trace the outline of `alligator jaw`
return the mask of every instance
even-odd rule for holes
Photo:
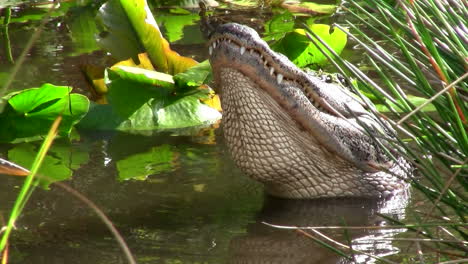
[[[209,47],[210,59],[215,77],[215,82],[219,84],[224,81],[224,77],[219,74],[221,68],[230,68],[236,70],[249,79],[259,88],[265,91],[296,123],[300,130],[304,130],[311,134],[325,149],[350,162],[360,169],[367,172],[374,172],[383,168],[389,168],[392,164],[385,155],[377,144],[366,134],[358,123],[357,118],[361,121],[368,122],[373,126],[378,127],[361,104],[336,84],[326,83],[316,77],[309,76],[297,67],[284,56],[272,51],[253,29],[237,24],[226,24],[217,28],[210,40]]]
[[[282,91],[282,87],[289,86],[293,86],[300,90],[317,109],[324,111],[337,116],[342,116],[337,112],[328,104],[320,98],[314,90],[305,88],[307,85],[300,85],[301,78],[304,73],[288,60],[276,53],[272,53],[267,44],[260,40],[257,33],[251,29],[246,27],[238,27],[245,31],[245,35],[224,33],[211,39],[209,45],[209,51],[213,68],[224,67],[231,67],[241,71],[245,75],[257,83],[273,97],[280,100],[276,100],[284,103],[285,95]],[[231,26],[235,27],[236,23]]]

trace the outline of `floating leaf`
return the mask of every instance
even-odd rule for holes
[[[197,14],[188,13],[183,15],[170,15],[158,16],[158,21],[164,25],[165,30],[165,34],[167,37],[169,42],[172,43],[179,40],[183,38],[183,30],[186,26],[193,25],[200,19],[199,15]]]
[[[284,12],[284,13],[276,15],[265,24],[265,31],[264,36],[265,34],[264,40],[266,41],[275,40],[279,40],[285,36],[285,34],[286,34],[294,30],[294,17],[292,13],[288,12]]]
[[[37,136],[41,136],[47,134],[51,124],[57,116],[62,115],[63,119],[59,128],[59,133],[63,135],[69,135],[72,127],[75,124],[85,115],[89,107],[89,101],[85,96],[78,94],[70,94],[71,88],[63,86],[57,86],[50,84],[45,84],[39,88],[34,88],[12,93],[3,98],[8,98],[8,105],[4,112],[0,115],[0,141],[9,142],[31,139],[37,139]]]
[[[282,40],[274,44],[272,48],[281,53],[285,54],[295,64],[300,67],[304,67],[312,65],[322,65],[327,62],[327,58],[322,53],[307,37],[304,30],[301,29],[297,29],[292,32],[287,34]],[[347,41],[346,33],[336,28],[330,34],[330,26],[322,24],[314,24],[309,28],[323,40],[339,55],[344,48]],[[331,55],[323,45],[319,44],[325,52]]]
[[[174,76],[174,80],[178,88],[194,88],[207,83],[212,79],[211,72],[211,66],[208,60],[205,61],[194,66],[185,71],[186,72],[179,73]]]
[[[109,102],[109,106],[101,106],[93,105],[89,113],[80,124],[79,127],[83,129],[99,129],[114,129],[131,132],[146,131],[165,129],[185,128],[189,127],[205,125],[216,121],[220,119],[221,115],[218,111],[201,102],[200,100],[212,98],[208,89],[192,89],[185,92],[181,92],[174,95],[171,89],[164,88],[153,85],[154,79],[142,73],[146,73],[150,71],[138,68],[125,66],[119,66],[114,69],[108,69],[106,77],[106,83],[109,88],[108,98]]]
[[[174,81],[172,76],[167,74],[155,71],[148,70],[136,67],[124,66],[114,66],[110,68],[112,72],[120,76],[123,80],[132,81],[142,84],[147,84],[160,87],[165,88],[172,90],[174,87]]]
[[[423,104],[427,102],[427,99],[425,98],[411,95],[407,95],[407,99],[416,107],[418,107]],[[436,111],[436,109],[433,104],[429,104],[427,105],[420,110],[423,112],[432,112]],[[386,105],[380,104],[376,104],[376,109],[380,112],[390,112],[390,110]],[[388,102],[389,106],[396,110],[398,112],[405,112],[393,103],[389,101]]]
[[[166,129],[181,128],[193,126],[198,126],[210,124],[220,119],[222,115],[217,110],[212,108],[207,105],[200,102],[200,98],[204,95],[204,91],[200,91],[190,96],[185,96],[176,100],[170,104],[160,109],[156,112],[158,120],[158,127],[161,129]]]

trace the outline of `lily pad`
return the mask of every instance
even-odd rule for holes
[[[167,36],[169,42],[172,43],[182,39],[183,35],[183,31],[186,26],[193,25],[200,19],[199,15],[190,13],[188,14],[178,15],[174,14],[164,15],[158,16],[158,21],[164,25],[165,31],[165,36]]]
[[[193,88],[198,87],[203,84],[209,83],[212,78],[211,70],[211,66],[208,60],[207,60],[194,66],[185,71],[186,72],[179,73],[174,76],[174,80],[177,85],[177,87],[182,89],[185,88]]]
[[[277,51],[284,54],[294,63],[300,68],[312,65],[322,65],[327,63],[327,58],[307,37],[303,29],[297,29],[292,32],[287,34],[282,40],[272,45],[272,48]],[[330,26],[322,24],[314,24],[309,28],[323,40],[339,55],[347,43],[347,34],[337,28],[334,29],[332,33],[330,33]],[[320,48],[332,57],[331,54],[323,45],[319,43]]]
[[[120,66],[115,69],[108,69],[105,77],[109,90],[108,97],[109,105],[93,105],[88,115],[78,126],[83,129],[105,129],[118,130],[138,133],[144,131],[162,130],[184,128],[196,126],[200,126],[214,122],[221,118],[221,114],[216,110],[201,102],[201,100],[210,98],[210,90],[206,89],[191,89],[174,93],[174,91],[165,87],[153,85],[154,80],[149,76],[142,74],[148,72],[146,70],[134,67]]]
[[[170,74],[177,74],[198,63],[194,60],[180,55],[171,49],[168,41],[164,39],[158,26],[145,0],[110,0],[100,8],[100,14],[102,21],[110,35],[104,37],[101,41],[112,53],[120,53],[119,48],[123,44],[128,44],[131,48],[125,47],[125,53],[129,57],[135,58],[137,54],[141,52],[141,47],[147,51],[153,65],[158,71]],[[128,38],[128,41],[118,42],[112,42],[123,39]]]
[[[284,12],[284,13],[276,15],[266,23],[265,28],[265,34],[264,40],[267,41],[274,40],[272,41],[279,40],[282,38],[288,33],[294,30],[294,17],[292,13],[288,12]]]
[[[120,76],[123,80],[134,81],[138,83],[151,85],[168,89],[172,90],[174,87],[174,81],[172,75],[167,74],[155,71],[148,70],[136,67],[124,66],[114,66],[110,68],[112,72]]]
[[[57,86],[50,84],[45,84],[39,88],[33,88],[9,94],[4,97],[9,103],[0,117],[0,141],[5,142],[15,142],[35,139],[48,133],[51,123],[61,114],[63,119],[59,128],[59,133],[65,136],[69,135],[72,127],[87,113],[89,106],[89,101],[85,96],[78,94],[70,94],[72,88],[64,86]]]

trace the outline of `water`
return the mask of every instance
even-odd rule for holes
[[[347,234],[343,229],[319,231],[347,245],[364,252],[356,254],[353,259],[346,259],[318,245],[311,237],[318,238],[319,234],[309,231],[305,234],[292,230],[274,228],[266,224],[289,226],[320,226],[324,225],[349,226],[381,226],[390,224],[376,213],[382,213],[400,219],[404,218],[408,197],[401,196],[389,201],[375,201],[352,199],[328,199],[308,201],[286,201],[265,196],[260,185],[247,178],[233,164],[217,130],[209,130],[202,136],[173,136],[169,134],[158,134],[150,137],[119,134],[91,133],[81,135],[81,139],[70,144],[65,140],[58,140],[55,145],[65,151],[55,154],[57,159],[73,168],[73,178],[64,182],[91,200],[108,216],[128,244],[138,263],[353,263],[375,263],[369,255],[384,256],[398,253],[401,249],[389,240],[405,230],[400,229],[350,230]],[[37,189],[30,199],[10,241],[9,263],[71,263],[126,263],[125,257],[113,237],[91,209],[59,187],[52,185],[50,190]],[[106,61],[109,57],[91,44],[84,53],[82,43],[72,39],[65,13],[47,21],[44,31],[27,58],[12,86],[14,90],[40,86],[44,81],[60,85],[73,85],[77,91],[87,94],[86,85],[79,69],[81,63]],[[22,183],[22,179],[1,175],[0,196],[2,201],[0,205],[1,215],[6,219]],[[24,21],[10,24],[10,39],[16,59],[39,20]],[[190,50],[201,59],[206,52],[200,37],[200,42],[180,41],[189,45],[178,46],[179,50]],[[14,16],[21,18],[26,13],[40,12],[34,8],[22,7],[14,10]],[[1,53],[0,72],[8,72],[12,67]],[[0,152],[4,157],[18,145],[0,145]],[[196,32],[184,33],[191,36],[200,34]],[[76,157],[80,160],[75,168]]]
[[[89,149],[90,161],[74,172],[73,179],[65,183],[83,194],[101,208],[122,234],[139,263],[352,263],[314,243],[311,239],[293,230],[284,230],[273,228],[264,223],[286,226],[321,226],[325,225],[372,226],[385,225],[385,220],[377,216],[376,211],[401,219],[404,215],[405,199],[384,202],[354,199],[328,199],[308,201],[291,201],[265,197],[260,186],[240,173],[230,160],[222,144],[210,145],[195,143],[188,137],[143,137],[116,135],[110,138],[82,140],[81,147]],[[125,263],[125,259],[115,240],[93,211],[61,188],[55,186],[49,191],[37,189],[25,210],[11,241],[10,254],[10,263]],[[170,146],[173,156],[172,165],[143,180],[119,181],[118,162],[132,155],[144,153],[157,146]],[[382,238],[392,238],[403,229],[363,230],[350,230],[349,235],[355,248],[379,257],[400,251],[389,241],[382,241]],[[14,187],[21,184],[20,179],[4,177],[7,183],[2,185],[3,202],[2,210],[6,211],[15,199]],[[345,244],[344,230],[319,230]],[[357,254],[357,263],[373,263],[371,258],[364,254]],[[131,149],[126,148],[129,142],[136,142]]]
[[[90,162],[75,171],[72,180],[66,183],[93,201],[105,212],[122,234],[140,263],[166,263],[166,261],[203,262],[218,263],[225,259],[226,249],[231,237],[245,232],[245,227],[253,218],[256,212],[261,206],[263,197],[259,186],[240,174],[226,157],[223,149],[215,145],[204,145],[192,143],[186,138],[171,138],[163,137],[145,138],[117,136],[109,140],[105,139],[81,143],[90,147]],[[49,191],[37,189],[23,215],[21,223],[12,240],[15,250],[11,250],[11,263],[122,263],[123,257],[115,241],[102,223],[89,208],[66,192],[55,186]],[[173,157],[172,166],[157,174],[150,176],[145,180],[118,181],[117,159],[122,159],[136,153],[142,153],[154,146],[160,146],[162,142],[171,147]],[[135,147],[130,150],[118,145],[135,140],[144,141],[148,144]],[[11,185],[3,187],[2,193],[11,192]],[[8,179],[13,184],[20,184],[19,180]],[[14,198],[13,194],[9,199],[11,204]]]

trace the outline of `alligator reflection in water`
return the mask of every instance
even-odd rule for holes
[[[402,194],[391,199],[382,201],[363,199],[300,200],[285,200],[269,197],[265,202],[264,206],[255,223],[248,225],[248,234],[232,239],[230,246],[230,263],[327,263],[373,263],[377,261],[368,255],[382,257],[398,253],[398,248],[394,247],[388,239],[406,230],[404,229],[363,229],[349,230],[348,235],[351,240],[352,249],[364,253],[355,253],[352,260],[341,257],[316,243],[311,239],[294,230],[280,229],[269,226],[263,223],[286,226],[298,226],[302,227],[311,226],[382,226],[387,224],[385,220],[376,213],[381,213],[396,219],[404,219],[404,210],[408,201],[408,194]],[[348,246],[343,228],[334,231],[326,230],[319,231],[336,240]]]

